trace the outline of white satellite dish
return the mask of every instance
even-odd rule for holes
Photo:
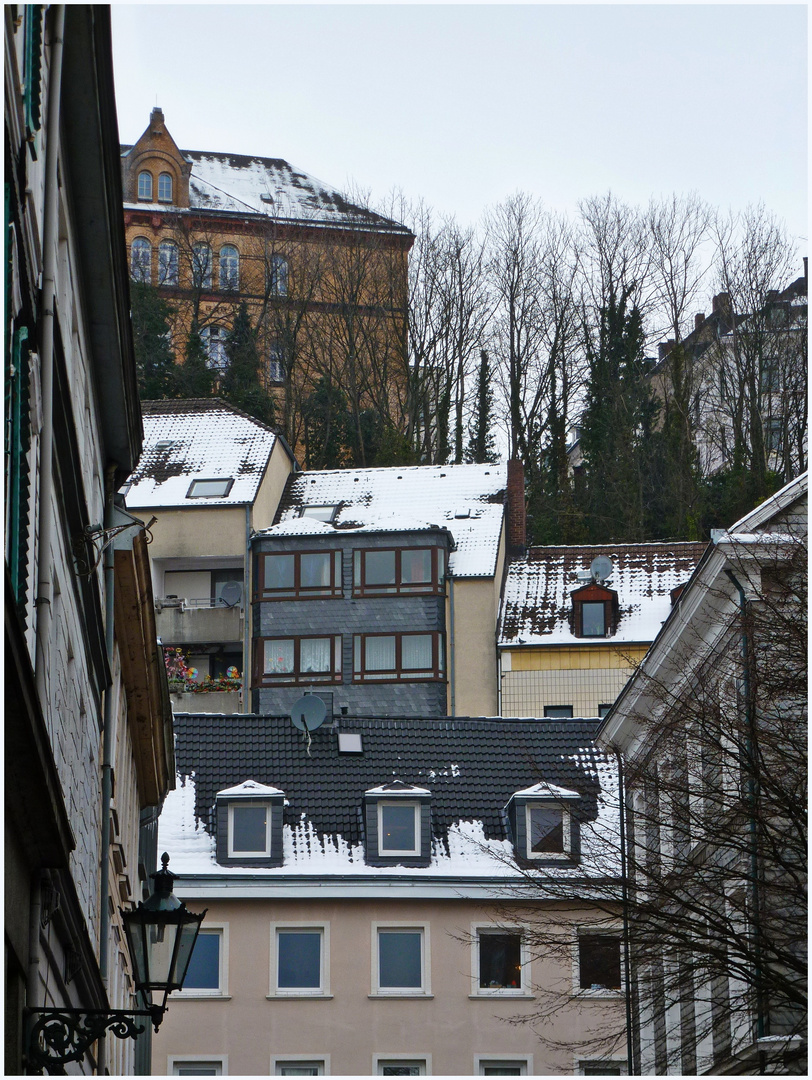
[[[591,563],[590,570],[593,579],[598,582],[602,582],[608,580],[611,576],[613,572],[613,566],[609,558],[601,555],[596,557]]]
[[[316,730],[324,721],[326,714],[326,705],[322,699],[312,694],[306,694],[295,702],[291,709],[291,720],[294,726],[300,730],[308,732]]]

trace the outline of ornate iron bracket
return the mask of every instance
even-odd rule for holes
[[[71,1009],[55,1007],[26,1009],[31,1016],[37,1016],[30,1029],[27,1050],[27,1072],[41,1075],[44,1068],[50,1075],[65,1075],[65,1065],[82,1059],[92,1044],[109,1031],[119,1039],[134,1038],[146,1030],[146,1025],[137,1023],[135,1017],[148,1017],[157,1031],[165,1011],[160,1005],[144,1010],[125,1010],[111,1011]]]

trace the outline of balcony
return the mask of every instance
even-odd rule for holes
[[[156,625],[158,635],[165,644],[190,646],[197,644],[242,642],[244,629],[244,613],[239,604],[230,606],[221,599],[192,599],[170,596],[155,599]]]

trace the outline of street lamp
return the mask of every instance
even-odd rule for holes
[[[200,925],[206,913],[195,914],[173,895],[172,886],[175,876],[166,868],[170,857],[165,852],[162,856],[162,869],[151,875],[154,880],[154,890],[148,899],[130,911],[120,910],[131,958],[136,989],[143,993],[147,1007],[142,1010],[84,1010],[56,1007],[30,1008],[28,1012],[38,1016],[29,1034],[27,1061],[29,1068],[62,1074],[67,1063],[81,1060],[91,1045],[109,1030],[119,1038],[134,1038],[145,1030],[145,1025],[136,1023],[134,1017],[149,1017],[156,1033],[166,1011],[168,994],[182,988]],[[159,1005],[153,1002],[152,994],[162,995]]]

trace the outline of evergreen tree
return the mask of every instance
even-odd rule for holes
[[[465,458],[468,463],[495,463],[498,459],[493,431],[493,403],[492,376],[488,352],[481,349],[480,362],[475,393],[476,409],[469,430],[469,442]]]
[[[344,392],[338,387],[333,385],[326,377],[322,377],[314,389],[303,401],[302,409],[305,431],[305,459],[307,469],[341,468],[352,464],[353,418]]]
[[[193,325],[189,333],[187,340],[183,365],[178,369],[176,377],[177,395],[182,398],[202,398],[212,396],[214,384],[214,375],[208,363],[208,356],[206,352],[197,326]]]
[[[140,399],[145,400],[158,400],[177,396],[177,369],[170,343],[170,322],[173,310],[156,288],[146,283],[132,281],[130,285],[131,293],[131,310],[134,350]]]
[[[275,421],[273,396],[262,384],[259,353],[257,349],[255,332],[252,327],[246,303],[242,301],[236,314],[232,327],[225,339],[226,369],[220,381],[220,394],[226,401],[267,425],[273,426]]]

